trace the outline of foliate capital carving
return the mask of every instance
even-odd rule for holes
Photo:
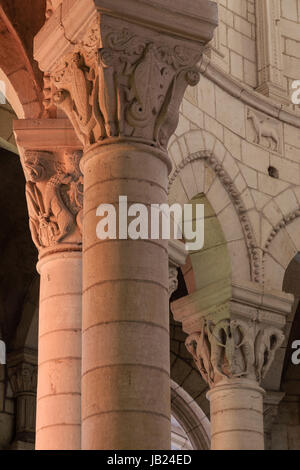
[[[8,368],[8,373],[12,389],[15,396],[18,396],[29,393],[30,394],[36,394],[37,382],[37,365],[29,363],[23,362],[15,366]]]
[[[231,320],[227,319],[223,320],[216,324],[210,321],[204,319],[200,331],[189,336],[186,341],[186,346],[188,350],[192,355],[197,366],[204,380],[212,387],[225,378],[229,379],[238,378],[245,378],[257,381],[259,383],[264,378],[272,363],[277,350],[281,345],[284,339],[283,333],[278,328],[265,326],[255,321],[246,321],[238,319]]]
[[[29,216],[29,222],[33,240],[38,250],[56,246],[64,243],[81,244],[82,220],[83,194],[83,177],[80,170],[79,165],[82,154],[82,151],[65,152],[62,159],[56,159],[54,154],[50,152],[35,151],[27,150],[24,156],[24,163],[26,178],[26,194]]]
[[[73,53],[64,58],[63,62],[51,76],[53,91],[50,106],[54,103],[64,111],[71,121],[77,134],[84,146],[100,142],[108,138],[129,138],[165,149],[170,138],[178,125],[179,109],[185,91],[188,85],[194,86],[200,81],[200,74],[196,66],[202,54],[203,47],[193,50],[188,42],[169,38],[165,40],[163,36],[152,33],[147,37],[142,36],[141,29],[134,25],[126,28],[126,23],[116,22],[110,18],[92,26],[81,44],[74,46]]]

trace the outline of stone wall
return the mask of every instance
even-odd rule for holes
[[[213,47],[212,55],[217,64],[225,71],[250,86],[255,87],[257,83],[256,78],[256,46],[255,39],[256,35],[255,28],[255,9],[254,0],[215,0],[219,7],[219,25],[215,33],[215,37],[212,45]]]
[[[300,4],[299,0],[281,0],[281,26],[282,40],[283,60],[285,84],[287,90],[291,91],[291,84],[293,80],[300,80],[300,29],[299,25],[300,19]]]

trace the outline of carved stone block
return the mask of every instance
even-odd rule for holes
[[[250,142],[265,148],[275,153],[282,154],[283,152],[283,135],[282,124],[278,121],[269,117],[258,111],[254,110],[250,108],[246,108],[246,132],[247,140]]]

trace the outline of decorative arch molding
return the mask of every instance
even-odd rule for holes
[[[1,37],[0,60],[1,80],[4,81],[9,94],[10,103],[19,118],[38,118],[42,116],[43,112],[43,96],[39,81],[32,66],[31,62],[21,38],[8,17],[2,5],[0,5],[0,23]]]
[[[176,381],[171,380],[171,410],[173,415],[180,424],[186,433],[192,445],[194,450],[210,450],[210,423],[205,414],[199,406],[186,391],[175,382]]]
[[[291,201],[289,210],[282,217],[272,228],[263,246],[263,258],[262,256],[263,267],[265,274],[265,283],[268,283],[281,290],[285,272],[294,257],[300,250],[300,207],[297,196],[295,192],[293,198],[290,197],[291,188],[287,188],[283,195],[287,201],[289,197]],[[278,273],[276,278],[273,273],[276,269]]]
[[[169,179],[169,192],[176,179],[187,165],[198,160],[204,159],[207,164],[211,167],[229,196],[237,214],[243,231],[245,243],[247,247],[248,254],[250,261],[250,266],[251,280],[258,283],[263,282],[263,271],[261,251],[257,246],[256,238],[249,218],[247,213],[247,209],[242,199],[241,194],[230,175],[225,169],[221,161],[219,160],[214,152],[209,150],[201,150],[190,155],[183,159],[171,175]]]
[[[272,230],[265,244],[263,252],[263,263],[265,275],[265,283],[276,289],[282,290],[285,273],[290,263],[300,251],[300,208],[298,208],[286,215]]]
[[[277,223],[271,232],[264,246],[264,253],[267,252],[273,240],[277,235],[280,231],[289,225],[296,219],[300,217],[300,206],[296,209],[283,217],[279,223]]]

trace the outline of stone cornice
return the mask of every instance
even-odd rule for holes
[[[190,334],[199,330],[202,321],[205,318],[211,321],[218,322],[226,318],[239,318],[248,320],[257,321],[266,325],[282,329],[286,322],[286,317],[290,312],[293,305],[294,299],[293,295],[279,291],[271,290],[266,290],[264,286],[250,281],[231,285],[225,280],[210,285],[172,303],[171,307],[175,320],[181,322],[184,331]]]
[[[137,23],[169,34],[173,34],[179,37],[198,42],[207,42],[211,40],[213,36],[213,32],[218,23],[217,18],[217,5],[211,1],[203,0],[185,0],[184,2],[171,0],[125,0],[113,0],[95,0],[95,4],[99,12]]]
[[[283,292],[275,290],[267,290],[260,284],[249,283],[238,284],[236,283],[232,285],[232,300],[235,302],[239,302],[254,307],[272,311],[285,316],[289,314],[293,305],[294,299],[293,295]]]
[[[232,289],[228,278],[207,286],[173,302],[171,305],[171,309],[175,320],[181,322],[183,329],[186,333],[190,334],[199,330],[202,324],[203,318],[208,318],[211,320],[218,321],[229,317],[229,302],[231,298],[231,293]]]
[[[128,0],[125,4],[124,0],[71,0],[60,5],[36,36],[34,44],[35,58],[39,63],[40,68],[44,71],[52,71],[59,59],[69,53],[72,48],[82,40],[87,30],[95,21],[99,14],[111,16],[171,35],[200,44],[206,43],[212,39],[214,30],[217,24],[217,5],[208,0],[188,0],[184,2],[177,2],[177,6],[173,0]],[[56,44],[55,49],[52,44]]]
[[[18,146],[26,150],[37,150],[58,151],[62,149],[77,150],[82,149],[82,145],[77,137],[72,125],[68,119],[40,119],[38,120],[26,119],[14,121],[14,132]]]
[[[245,104],[285,123],[295,127],[300,128],[300,114],[295,113],[293,110],[276,103],[267,97],[255,91],[246,85],[238,81],[215,65],[207,55],[203,55],[200,67],[201,73],[208,79],[232,96],[239,99]]]

